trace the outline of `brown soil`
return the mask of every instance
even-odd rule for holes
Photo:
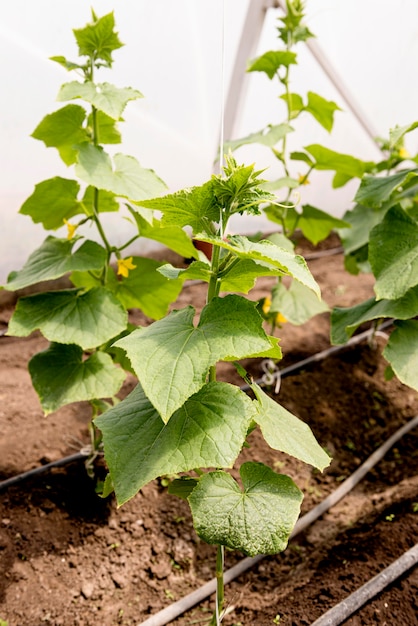
[[[0,492],[0,619],[12,626],[88,626],[135,625],[202,585],[213,576],[215,549],[200,542],[193,529],[187,503],[167,494],[159,480],[148,485],[136,497],[118,510],[113,499],[99,499],[81,461],[50,471]],[[378,573],[418,541],[418,433],[416,429],[402,439],[346,498],[290,543],[284,554],[266,558],[226,587],[228,610],[224,625],[307,625]],[[266,447],[257,431],[251,435],[251,447],[243,452],[241,460],[258,460],[292,476],[305,494],[303,513],[313,507],[350,475],[383,441],[418,412],[418,394],[395,380],[384,381],[385,362],[381,354],[385,339],[378,338],[374,347],[365,343],[328,358],[283,381],[278,398],[283,405],[309,423],[320,443],[332,453],[333,463],[323,474]],[[27,372],[27,360],[47,343],[36,333],[25,340],[3,336],[0,340],[0,481],[75,452],[88,442],[89,405],[71,405],[45,418]],[[418,568],[409,571],[343,624],[352,626],[396,624],[406,626],[418,624]],[[310,268],[323,289],[323,296],[329,305],[350,305],[372,294],[371,276],[353,277],[344,272],[342,254],[310,260]],[[321,314],[302,327],[284,326],[281,331],[284,366],[329,347],[329,315]],[[181,625],[208,623],[212,598],[170,623]],[[199,308],[205,303],[202,285],[188,285],[175,307],[190,303]],[[250,295],[255,299],[267,294],[271,281],[263,280]],[[0,321],[6,324],[13,308],[5,303],[0,313]],[[227,568],[239,561],[243,555],[227,552]],[[230,369],[221,369],[223,379],[234,379]],[[252,372],[258,378],[262,373],[257,363]],[[326,242],[328,246],[339,245],[335,237]],[[301,253],[310,254],[311,250],[305,243]],[[133,384],[128,380],[125,393]]]

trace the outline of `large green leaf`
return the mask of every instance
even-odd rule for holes
[[[272,291],[272,295],[270,311],[280,313],[285,317],[287,321],[295,325],[299,325],[303,324],[314,316],[329,310],[328,305],[324,302],[316,297],[311,290],[296,281],[292,281],[288,289],[284,284],[280,282],[275,285]]]
[[[410,217],[399,206],[390,208],[381,223],[376,226],[370,233],[369,250],[369,260],[376,279],[375,292],[378,299],[396,299],[401,297],[411,288],[418,284],[418,223]]]
[[[46,350],[35,355],[29,362],[29,369],[34,387],[40,399],[44,412],[48,414],[69,403],[80,401],[86,401],[113,396],[118,392],[125,378],[125,374],[122,369],[114,365],[110,356],[100,352],[96,352],[84,360],[82,348],[72,344],[68,345],[55,343]]]
[[[161,274],[158,270],[162,264],[152,259],[140,257],[133,257],[132,261],[136,268],[129,271],[128,277],[119,282],[115,292],[118,298],[127,309],[132,308],[139,308],[147,315],[153,319],[159,319],[166,314],[169,306],[178,296],[182,286],[182,280],[170,280]]]
[[[81,294],[78,289],[48,292],[20,298],[9,324],[8,334],[15,336],[27,336],[38,328],[49,341],[69,344],[73,343],[80,346],[85,350],[99,346],[119,334],[126,328],[128,320],[126,312],[116,298],[110,292],[103,288],[97,288]]]
[[[82,83],[77,81],[73,81],[62,85],[57,97],[57,101],[65,101],[77,99],[81,99],[89,103],[97,109],[116,121],[120,120],[123,112],[128,102],[144,96],[138,91],[131,88],[118,88],[111,84],[107,83],[96,84],[90,81]]]
[[[334,112],[342,109],[334,102],[327,100],[313,92],[308,92],[308,103],[304,110],[310,113],[329,133],[332,129],[334,120]]]
[[[132,210],[135,219],[138,226],[139,232],[141,237],[147,238],[161,243],[168,248],[174,251],[178,254],[186,258],[197,258],[197,252],[188,234],[183,229],[178,226],[162,226],[161,221],[154,219],[150,222],[136,211]]]
[[[418,169],[411,170],[402,170],[394,174],[387,176],[379,176],[365,175],[355,196],[355,201],[365,206],[376,209],[381,207],[384,203],[390,199],[393,193],[408,184],[415,183],[418,176]]]
[[[272,148],[289,133],[295,130],[288,124],[283,123],[275,126],[269,126],[265,129],[251,134],[242,138],[225,142],[224,147],[224,153],[227,153],[229,150],[234,151],[244,145],[256,143]]]
[[[370,232],[383,218],[386,209],[377,210],[358,204],[344,214],[344,220],[351,225],[349,228],[343,228],[338,231],[341,238],[345,252],[345,254],[349,254],[368,244]]]
[[[352,335],[357,328],[363,323],[384,318],[407,319],[414,317],[418,314],[418,287],[414,287],[405,293],[405,295],[396,300],[377,300],[373,297],[366,301],[352,307],[345,308],[337,307],[334,308],[331,315],[331,340],[333,344],[344,344]]]
[[[339,153],[324,147],[318,144],[312,144],[304,148],[315,160],[315,169],[335,171],[337,176],[341,174],[342,178],[334,177],[333,186],[336,187],[341,186],[354,177],[360,178],[375,165],[371,162],[365,162],[350,155]]]
[[[224,292],[232,292],[247,293],[254,287],[256,279],[261,276],[277,276],[282,274],[281,270],[274,268],[269,269],[260,265],[256,262],[247,258],[242,258],[232,265],[231,269],[222,275],[220,290]]]
[[[302,231],[305,237],[315,245],[327,238],[330,233],[333,229],[337,229],[345,227],[349,227],[349,223],[340,219],[334,217],[328,213],[310,205],[303,205],[301,214],[298,220],[298,226]]]
[[[266,73],[269,78],[273,79],[281,67],[288,67],[292,64],[296,64],[296,53],[289,51],[284,51],[280,50],[278,51],[269,51],[256,59],[250,62],[247,68],[248,72],[258,71]]]
[[[213,187],[213,182],[211,180],[200,186],[181,190],[173,194],[169,194],[159,198],[147,200],[137,203],[141,206],[163,212],[161,223],[164,226],[176,225],[182,227],[191,226],[194,232],[204,231],[210,228],[212,222],[220,219],[220,207],[214,202]]]
[[[225,240],[216,237],[212,237],[199,234],[196,239],[209,242],[231,251],[240,258],[245,259],[250,259],[265,267],[269,270],[278,270],[283,275],[289,275],[308,287],[320,298],[320,291],[318,286],[309,270],[305,261],[302,257],[294,254],[278,246],[271,241],[265,240],[258,242],[253,242],[246,237],[238,235],[232,236]]]
[[[263,351],[267,352],[274,348],[280,359],[280,350],[265,333],[262,327],[262,320],[253,303],[240,296],[231,295],[224,298],[215,298],[203,309],[198,325],[194,327],[193,320],[196,311],[191,306],[175,312],[145,328],[138,329],[129,336],[118,341],[115,345],[125,349],[135,371],[148,397],[160,414],[164,422],[192,395],[203,387],[210,367],[220,360],[236,360],[249,357]]]
[[[123,504],[148,482],[158,476],[188,471],[194,468],[213,467],[231,467],[241,450],[253,412],[252,402],[244,392],[226,383],[214,382],[206,385],[173,414],[169,422],[165,424],[154,407],[145,395],[140,385],[123,401],[96,419],[95,423],[102,430],[106,457],[119,505]]]
[[[106,190],[120,196],[125,197],[135,202],[143,199],[161,194],[166,190],[166,186],[153,170],[142,168],[134,157],[121,154],[116,154],[113,158],[113,164],[110,157],[102,148],[89,144],[84,144],[78,147],[78,162],[75,167],[76,174],[80,179],[96,188]]]
[[[83,208],[77,199],[77,195],[80,187],[78,181],[59,177],[55,177],[37,184],[33,193],[24,203],[20,209],[19,213],[30,216],[35,223],[41,223],[46,230],[55,230],[64,225],[64,219],[69,219],[73,216],[78,214],[83,213]]]
[[[397,327],[391,335],[387,345],[383,352],[384,357],[387,359],[399,380],[403,383],[418,391],[418,320],[409,320],[395,323]]]
[[[316,440],[309,426],[267,395],[257,384],[253,383],[251,387],[255,394],[258,401],[257,406],[258,411],[254,419],[259,425],[265,439],[271,448],[284,452],[302,461],[322,470],[330,464],[331,459]]]
[[[89,240],[84,242],[74,253],[73,248],[77,241],[77,237],[71,240],[61,239],[49,236],[38,249],[31,254],[21,270],[10,274],[8,281],[3,287],[8,290],[13,291],[44,281],[56,279],[71,271],[99,271],[105,266],[107,259],[107,254],[104,248],[98,244]]]
[[[243,486],[242,490],[236,481],[226,472],[219,471],[211,472],[202,476],[188,498],[192,513],[194,526],[199,536],[207,543],[222,545],[241,551],[250,556],[258,554],[273,554],[284,550],[299,515],[303,494],[288,476],[277,474],[261,463],[246,462],[241,466],[240,473]]]
[[[54,112],[45,116],[32,134],[33,138],[43,141],[47,147],[53,147],[58,148],[65,163],[69,165],[76,161],[76,152],[73,148],[74,145],[90,140],[86,129],[82,127],[86,117],[86,112],[84,108],[73,104],[69,104]]]

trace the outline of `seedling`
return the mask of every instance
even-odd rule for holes
[[[238,165],[233,157],[227,157],[223,172],[201,186],[141,202],[140,206],[160,211],[162,224],[191,228],[194,239],[210,243],[213,248],[211,261],[195,261],[186,269],[165,265],[159,269],[164,276],[177,280],[198,279],[207,283],[207,303],[199,316],[192,306],[175,311],[145,328],[137,329],[113,345],[125,352],[140,382],[130,395],[94,420],[103,435],[105,457],[109,466],[108,489],[114,488],[119,506],[132,497],[148,482],[162,475],[181,474],[169,485],[169,492],[189,501],[196,533],[204,540],[217,546],[217,604],[211,624],[220,624],[223,607],[223,577],[224,547],[239,550],[249,555],[275,553],[284,549],[299,514],[302,493],[289,477],[275,472],[262,463],[246,462],[239,469],[240,483],[225,469],[232,468],[250,432],[258,426],[269,445],[323,470],[330,459],[316,441],[308,426],[271,399],[249,376],[239,361],[257,357],[282,358],[278,339],[266,333],[256,304],[245,297],[259,276],[291,276],[319,296],[319,290],[303,259],[269,241],[252,242],[246,236],[228,236],[228,220],[236,213],[257,213],[261,204],[274,201],[274,196],[262,189],[260,175],[252,166]],[[232,363],[245,381],[250,384],[255,400],[250,399],[239,387],[217,380],[217,364],[221,361]]]

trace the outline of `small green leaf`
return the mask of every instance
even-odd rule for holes
[[[212,274],[211,275],[210,265],[201,261],[194,261],[186,268],[177,268],[170,264],[165,264],[159,267],[158,270],[162,275],[171,280],[180,279],[183,281],[188,280],[201,280],[205,282],[209,282]]]
[[[231,467],[241,450],[254,411],[251,401],[245,393],[233,386],[225,383],[213,382],[206,385],[173,414],[169,422],[165,424],[156,410],[139,384],[128,397],[96,419],[95,423],[102,431],[106,457],[119,506],[131,498],[146,484],[158,476],[174,474],[198,467]]]
[[[113,118],[98,110],[96,114],[97,138],[97,142],[101,144],[117,144],[121,143],[121,135]],[[88,118],[88,124],[90,128],[93,128],[93,114],[91,113]]]
[[[272,298],[270,311],[280,313],[285,317],[287,321],[295,325],[299,325],[303,324],[316,315],[329,311],[328,305],[316,297],[311,290],[296,281],[292,281],[288,289],[284,284],[280,282],[275,285],[272,291]]]
[[[119,210],[120,206],[115,196],[112,192],[108,192],[104,190],[98,190],[89,185],[86,189],[80,204],[81,204],[85,213],[90,216],[94,215],[96,209],[99,213],[110,212],[115,212]]]
[[[112,63],[112,52],[124,46],[119,39],[118,34],[115,30],[115,22],[113,12],[112,12],[98,19],[93,13],[93,21],[82,28],[73,30],[79,49],[79,55],[103,60],[110,67]]]
[[[140,236],[149,239],[160,242],[168,248],[174,251],[181,256],[188,258],[196,258],[197,252],[188,234],[181,228],[177,226],[162,226],[161,221],[153,219],[152,224],[136,211],[132,209],[132,213],[138,226]]]
[[[396,321],[396,329],[390,336],[388,343],[383,352],[383,356],[387,359],[396,375],[401,382],[418,391],[418,320]]]
[[[311,205],[307,204],[302,206],[302,212],[298,220],[298,225],[305,237],[315,245],[327,238],[331,231],[335,229],[346,228],[350,226],[348,222],[339,219]]]
[[[57,63],[63,67],[68,71],[71,71],[77,69],[83,70],[83,66],[77,63],[72,62],[67,60],[64,56],[53,56],[49,57],[50,60]]]
[[[242,138],[225,142],[224,147],[224,153],[226,153],[230,150],[233,151],[237,150],[241,146],[255,143],[267,146],[268,147],[273,147],[289,133],[295,130],[288,124],[283,123],[275,126],[269,126],[265,129],[251,134]]]
[[[250,556],[258,554],[274,554],[285,549],[292,531],[299,515],[303,494],[288,476],[277,474],[261,463],[246,462],[241,466],[240,471],[243,487],[243,491],[233,478],[225,472],[219,471],[211,472],[201,477],[198,484],[188,498],[192,513],[194,526],[199,536],[207,543],[222,545],[241,551]]]
[[[116,121],[120,120],[123,112],[128,102],[144,96],[138,91],[131,88],[118,88],[108,83],[95,84],[95,83],[88,81],[81,83],[77,81],[63,84],[60,89],[57,98],[58,101],[67,101],[77,99],[81,99],[87,102],[111,118]]]
[[[44,412],[48,414],[69,403],[113,396],[119,391],[125,377],[123,370],[113,365],[112,360],[109,355],[97,351],[83,361],[83,351],[79,346],[54,343],[46,350],[35,355],[29,362],[29,369],[34,387],[40,399]]]
[[[99,271],[105,266],[107,258],[105,249],[93,241],[86,241],[73,253],[73,248],[78,239],[66,240],[49,236],[38,249],[31,254],[24,266],[20,271],[12,273],[9,277],[8,283],[4,285],[5,289],[13,291],[48,280],[54,280],[72,271]]]
[[[274,276],[281,275],[281,271],[273,268],[269,269],[260,265],[251,259],[241,258],[222,276],[220,290],[223,292],[231,292],[248,293],[255,285],[256,279],[261,276]]]
[[[326,170],[335,171],[336,174],[343,175],[343,179],[334,179],[333,187],[341,186],[353,177],[362,178],[363,175],[375,165],[371,162],[365,162],[350,155],[339,153],[324,147],[317,144],[313,144],[305,147],[305,150],[315,159],[315,169],[320,170]]]
[[[402,146],[404,135],[414,130],[418,127],[418,122],[414,122],[414,123],[399,127],[399,125],[390,130],[390,141],[389,145],[391,149],[396,148],[397,144]]]
[[[74,343],[86,350],[99,346],[122,332],[127,326],[127,313],[113,295],[105,289],[97,288],[81,294],[77,289],[42,293],[27,297],[20,298],[9,324],[8,335],[26,337],[38,328],[49,341],[69,344]]]
[[[322,470],[330,464],[331,459],[318,443],[308,425],[269,397],[257,384],[253,383],[251,387],[258,401],[256,404],[258,411],[254,419],[259,425],[265,439],[271,448],[284,452],[302,461]]]
[[[302,110],[304,110],[304,105],[302,97],[298,94],[294,93],[284,94],[279,97],[286,103],[288,111],[289,119],[293,119],[299,115]]]
[[[264,351],[269,352],[273,346],[262,327],[262,319],[256,309],[256,304],[236,295],[230,295],[223,298],[215,298],[203,308],[197,328],[192,322],[196,311],[191,307],[170,313],[167,317],[154,323],[149,327],[137,330],[127,337],[118,341],[116,345],[126,350],[127,354],[147,396],[160,414],[164,422],[193,394],[197,392],[204,384],[210,367],[220,360],[237,360],[249,357]]]
[[[283,51],[269,51],[249,63],[247,70],[249,72],[258,71],[266,73],[270,80],[274,78],[281,67],[285,67],[287,68],[292,64],[296,64],[296,53],[289,51]]]
[[[81,180],[94,187],[111,192],[118,196],[125,197],[135,202],[145,198],[163,193],[166,189],[165,183],[152,170],[142,168],[134,157],[121,154],[116,154],[113,158],[113,164],[110,157],[102,148],[88,144],[84,144],[78,147],[78,162],[75,167],[76,174]]]
[[[152,259],[143,257],[133,257],[132,261],[137,268],[129,271],[128,277],[119,282],[115,291],[116,295],[126,309],[135,308],[139,308],[148,316],[153,319],[159,319],[166,315],[170,304],[175,301],[179,294],[182,286],[182,280],[170,280],[164,276],[158,271],[162,264]]]
[[[375,291],[377,299],[389,299],[393,300],[401,297],[411,288],[418,284],[418,223],[408,216],[406,212],[396,205],[388,211],[381,223],[374,227],[370,234],[369,249],[369,260],[374,274],[376,278]]]
[[[334,119],[334,112],[342,109],[334,102],[325,99],[313,92],[308,92],[308,103],[305,109],[308,112],[329,132],[332,130]]]
[[[72,146],[89,140],[89,136],[83,126],[86,116],[86,112],[84,108],[73,104],[69,104],[55,112],[45,116],[32,134],[33,138],[43,141],[47,147],[54,147],[60,149],[60,153],[64,158],[64,162],[68,165],[73,164],[76,160],[76,153]]]
[[[357,202],[371,208],[380,208],[382,204],[390,199],[393,193],[403,186],[411,182],[415,182],[418,175],[418,169],[412,170],[402,170],[394,174],[387,176],[364,176],[359,188],[354,199]]]
[[[345,344],[357,328],[363,323],[384,318],[395,318],[404,320],[415,316],[418,310],[418,287],[414,287],[408,291],[400,298],[396,300],[377,300],[373,297],[355,306],[346,308],[338,307],[334,308],[331,315],[331,340],[333,344]]]
[[[20,209],[19,213],[30,216],[34,223],[41,223],[46,230],[55,230],[63,226],[65,219],[69,219],[75,215],[83,213],[83,208],[77,199],[77,195],[80,187],[77,181],[59,177],[55,177],[37,184],[33,193],[24,203]]]
[[[357,204],[353,209],[345,212],[344,219],[351,227],[339,229],[339,234],[342,241],[346,256],[347,255],[356,251],[368,244],[371,230],[382,220],[387,208],[377,210]]]
[[[198,479],[193,478],[186,476],[180,478],[172,480],[168,486],[167,490],[169,494],[174,495],[183,499],[186,500],[189,496],[198,483]]]

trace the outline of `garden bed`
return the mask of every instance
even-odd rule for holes
[[[215,548],[202,543],[195,535],[187,503],[167,494],[159,480],[147,485],[140,494],[118,510],[113,499],[101,500],[96,493],[81,461],[56,468],[0,492],[0,618],[15,626],[85,626],[136,625],[210,580],[213,575]],[[284,554],[265,558],[226,587],[229,610],[224,625],[307,625],[378,573],[418,541],[418,428],[402,439],[348,496],[292,541]],[[250,437],[251,448],[243,451],[241,460],[258,460],[290,475],[305,493],[302,512],[306,512],[332,492],[389,436],[418,413],[418,394],[396,380],[384,381],[385,362],[381,355],[385,340],[378,336],[372,346],[365,342],[339,352],[282,380],[279,396],[280,403],[310,424],[319,442],[333,455],[333,464],[322,474],[269,448],[255,430]],[[3,336],[0,340],[0,426],[1,430],[0,481],[73,453],[88,443],[89,405],[70,405],[44,418],[27,370],[27,360],[47,343],[36,333],[25,340]],[[418,571],[415,567],[349,619],[344,624],[417,624]],[[372,295],[372,276],[351,277],[344,270],[342,253],[314,258],[308,263],[328,305],[350,306]],[[281,368],[329,347],[329,314],[321,314],[302,327],[284,326],[280,333],[284,357]],[[182,625],[207,623],[212,602],[208,600],[170,623]],[[186,286],[176,306],[192,303],[198,310],[204,305],[205,289],[195,283]],[[271,279],[262,279],[250,296],[254,299],[267,295]],[[222,367],[219,377],[239,383],[229,367]],[[239,561],[243,555],[227,552],[227,569]],[[0,319],[6,325],[13,307],[4,303]],[[301,240],[298,251],[308,256],[313,250]],[[321,248],[333,248],[340,243],[333,236]],[[131,389],[135,381],[127,380],[123,393]],[[263,374],[257,365],[252,374],[258,378]]]

